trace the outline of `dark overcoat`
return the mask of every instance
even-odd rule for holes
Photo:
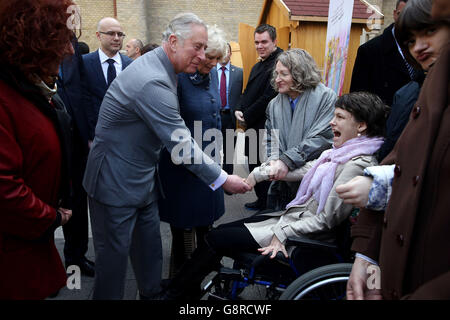
[[[172,161],[170,155],[165,148],[161,154],[159,166],[159,174],[164,195],[159,202],[160,219],[178,228],[187,228],[199,226],[208,226],[224,214],[224,196],[222,187],[214,191],[207,185],[182,165],[175,165]],[[183,74],[178,75],[178,95],[180,106],[180,113],[193,137],[200,134],[202,138],[206,130],[213,129],[218,129],[217,133],[220,132],[220,114],[221,102],[218,89],[217,76],[207,75],[203,77],[199,74]],[[219,148],[213,148],[216,142],[200,139],[204,142],[196,141],[203,150],[210,154],[209,150],[219,152]],[[194,121],[201,121],[201,128],[194,129]],[[212,156],[217,155],[213,151]]]
[[[365,43],[358,48],[357,55],[352,73],[350,92],[359,91],[367,91],[376,94],[387,104],[391,107],[394,93],[411,80],[406,64],[399,51],[392,32],[394,24],[390,24],[381,35]]]
[[[383,297],[387,299],[409,298],[414,299],[450,299],[450,184],[450,119],[449,96],[450,43],[444,47],[439,59],[431,69],[424,83],[417,101],[413,108],[409,121],[393,150],[381,164],[395,163],[395,175],[392,186],[392,193],[385,214],[378,212],[362,210],[357,222],[352,231],[354,241],[352,249],[378,261],[381,269],[381,286]]]

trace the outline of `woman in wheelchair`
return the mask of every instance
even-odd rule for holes
[[[331,242],[335,241],[333,229],[350,216],[352,206],[344,203],[336,194],[335,187],[348,181],[354,177],[363,174],[364,168],[377,164],[374,154],[382,144],[388,108],[376,95],[364,92],[356,92],[344,95],[338,99],[335,105],[334,117],[330,123],[334,135],[332,148],[323,152],[319,158],[288,174],[285,179],[301,179],[301,183],[294,200],[289,203],[284,211],[260,214],[238,221],[221,225],[209,232],[205,238],[205,245],[196,249],[189,260],[185,264],[163,292],[163,299],[199,299],[200,285],[203,278],[219,267],[222,256],[235,257],[243,252],[258,253],[274,258],[280,251],[287,258],[289,249],[284,246],[289,236],[295,236],[316,240]],[[255,169],[248,178],[250,183],[273,178],[270,166]]]

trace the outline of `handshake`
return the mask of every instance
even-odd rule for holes
[[[224,191],[231,193],[244,193],[252,190],[256,183],[266,180],[280,180],[285,179],[288,174],[288,168],[283,162],[279,160],[275,160],[268,163],[264,163],[259,167],[255,168],[249,175],[246,179],[244,179],[236,175],[229,175],[226,181],[223,185]]]
[[[246,181],[246,179],[239,177],[241,176],[235,175],[228,175],[227,179],[223,185],[223,189],[227,192],[232,194],[239,193],[247,193],[245,192],[251,191],[253,186],[250,186]]]

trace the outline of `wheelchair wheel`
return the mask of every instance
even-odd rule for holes
[[[280,300],[341,300],[345,299],[346,293],[346,285],[352,268],[352,264],[344,263],[336,264],[323,266],[310,271],[304,274],[291,283],[286,289],[280,297]]]

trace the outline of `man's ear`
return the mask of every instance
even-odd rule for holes
[[[174,52],[178,51],[177,50],[178,43],[178,39],[176,35],[172,34],[169,37],[168,41],[170,49]]]

